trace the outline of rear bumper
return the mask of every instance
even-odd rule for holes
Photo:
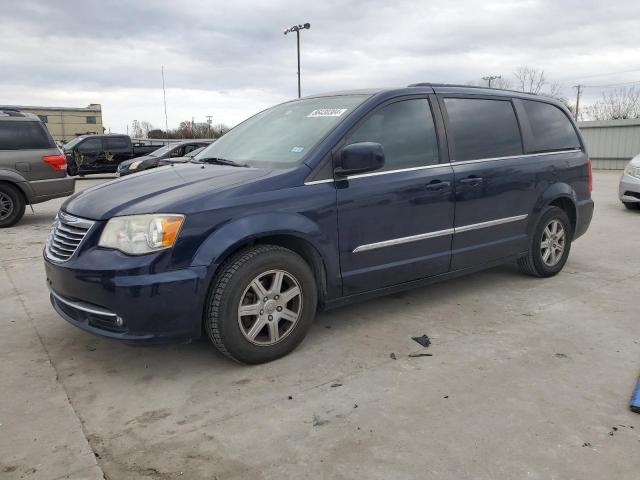
[[[203,307],[207,292],[206,267],[195,267],[160,273],[139,271],[134,274],[131,270],[95,270],[75,269],[53,263],[45,258],[45,268],[51,303],[58,314],[70,323],[81,329],[98,335],[132,342],[161,343],[186,341],[200,337]]]
[[[28,203],[34,204],[43,202],[52,199],[68,196],[74,193],[75,187],[75,179],[71,177],[66,176],[59,178],[22,182],[20,186],[26,196]]]
[[[619,199],[624,203],[636,203],[640,202],[640,179],[629,175],[627,173],[623,173],[619,185]]]
[[[589,226],[592,219],[594,208],[594,203],[592,199],[588,199],[581,202],[578,202],[577,207],[576,230],[574,234],[574,239],[576,239],[582,235],[586,232]]]

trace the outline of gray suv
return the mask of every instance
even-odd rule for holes
[[[59,149],[45,126],[36,115],[0,107],[0,228],[9,227],[17,223],[23,216],[26,204],[33,204],[72,194],[74,190],[75,180],[66,174],[66,158]]]

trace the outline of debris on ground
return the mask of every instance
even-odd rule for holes
[[[358,408],[358,404],[354,404],[354,408],[353,406],[354,410],[356,408]]]
[[[447,395],[442,398],[447,399],[450,397]]]
[[[96,350],[96,346],[92,345],[87,345],[86,347],[88,351],[94,351]]]
[[[313,426],[315,427],[322,426],[329,423],[329,420],[323,419],[316,415],[314,415],[313,418]]]
[[[289,395],[288,398],[288,400],[292,400],[293,398],[293,396]]]
[[[410,354],[407,356],[411,358],[422,357],[429,357],[433,356],[433,354],[427,353],[417,353],[415,354]]]
[[[426,348],[427,347],[432,343],[427,335],[423,335],[419,337],[411,337],[412,339],[421,345]]]
[[[332,385],[331,383],[331,388],[341,387],[343,385],[340,383],[333,383]]]
[[[396,360],[397,357],[396,357],[395,353],[392,352],[390,355],[390,358],[394,360]]]
[[[581,446],[586,447],[590,447],[593,445],[589,442],[586,442]]]
[[[563,353],[555,353],[554,356],[558,358],[568,358],[568,355]]]

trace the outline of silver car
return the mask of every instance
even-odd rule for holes
[[[619,184],[619,198],[627,209],[640,209],[640,154],[634,157],[625,168]]]

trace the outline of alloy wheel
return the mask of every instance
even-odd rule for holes
[[[293,330],[301,316],[303,303],[300,285],[296,278],[290,273],[283,270],[271,270],[260,274],[253,279],[243,292],[238,309],[238,321],[240,329],[246,339],[251,343],[262,346],[268,346],[276,344],[290,334]]]
[[[540,247],[541,258],[545,265],[549,267],[554,267],[561,259],[566,246],[566,233],[563,225],[558,219],[552,219],[547,225],[543,231]]]
[[[0,220],[3,220],[7,218],[12,214],[14,209],[14,205],[13,201],[10,196],[3,192],[0,192]]]

